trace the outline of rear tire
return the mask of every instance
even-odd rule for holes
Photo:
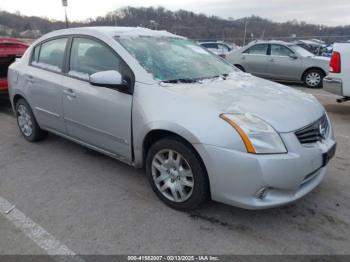
[[[209,184],[207,174],[204,167],[192,148],[179,139],[170,137],[158,141],[152,145],[147,155],[146,162],[146,173],[152,188],[155,193],[164,203],[172,208],[183,211],[197,208],[209,198]]]
[[[16,107],[16,113],[17,123],[20,131],[26,140],[30,142],[36,142],[46,138],[48,132],[41,130],[36,120],[31,108],[27,102],[23,99],[20,99],[16,104],[15,109]]]
[[[325,77],[325,73],[322,70],[318,69],[311,69],[306,72],[303,77],[303,81],[306,87],[311,88],[322,88],[323,86],[323,78]]]

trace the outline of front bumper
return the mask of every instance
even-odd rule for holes
[[[343,91],[343,85],[342,80],[338,78],[335,78],[328,76],[323,79],[323,87],[325,91],[341,96],[344,96]]]
[[[194,146],[201,156],[206,166],[210,182],[212,200],[239,207],[249,209],[262,209],[271,208],[287,204],[295,201],[301,198],[310,192],[320,184],[326,174],[327,168],[323,166],[323,154],[328,151],[336,144],[332,138],[328,138],[325,142],[315,144],[307,147],[300,144],[294,133],[289,133],[281,135],[289,151],[287,154],[265,155],[255,155],[233,150],[221,148],[209,145],[205,145],[199,144]],[[262,191],[262,189],[266,189],[263,198],[259,195]]]

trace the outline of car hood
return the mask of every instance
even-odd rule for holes
[[[252,75],[240,72],[231,75],[230,79],[222,80],[210,80],[194,84],[162,84],[164,87],[188,100],[190,104],[198,102],[206,106],[210,106],[219,113],[248,113],[256,116],[264,120],[272,126],[279,132],[290,132],[301,128],[315,121],[323,115],[325,111],[322,105],[316,100],[314,96],[295,90],[286,86],[252,76]]]

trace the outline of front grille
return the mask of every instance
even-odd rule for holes
[[[309,144],[319,142],[325,139],[328,133],[329,129],[329,125],[328,120],[326,115],[325,115],[310,125],[307,126],[299,130],[295,133],[297,137],[301,144]]]

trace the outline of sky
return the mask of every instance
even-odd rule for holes
[[[152,0],[130,0],[126,1],[110,0],[68,0],[68,16],[70,20],[84,20],[88,18],[104,15],[108,12],[121,7],[129,6],[133,6],[137,7],[142,6],[146,7],[151,6],[162,6],[171,10],[185,9],[197,13],[203,13],[209,15],[214,15],[225,18],[231,17],[235,19],[253,15],[256,15],[279,22],[283,22],[294,19],[310,23],[328,25],[326,26],[350,25],[350,0],[247,0],[174,0],[170,1]],[[18,11],[22,14],[27,15],[45,17],[58,20],[64,20],[64,11],[61,0],[0,0],[0,9],[12,12]]]

